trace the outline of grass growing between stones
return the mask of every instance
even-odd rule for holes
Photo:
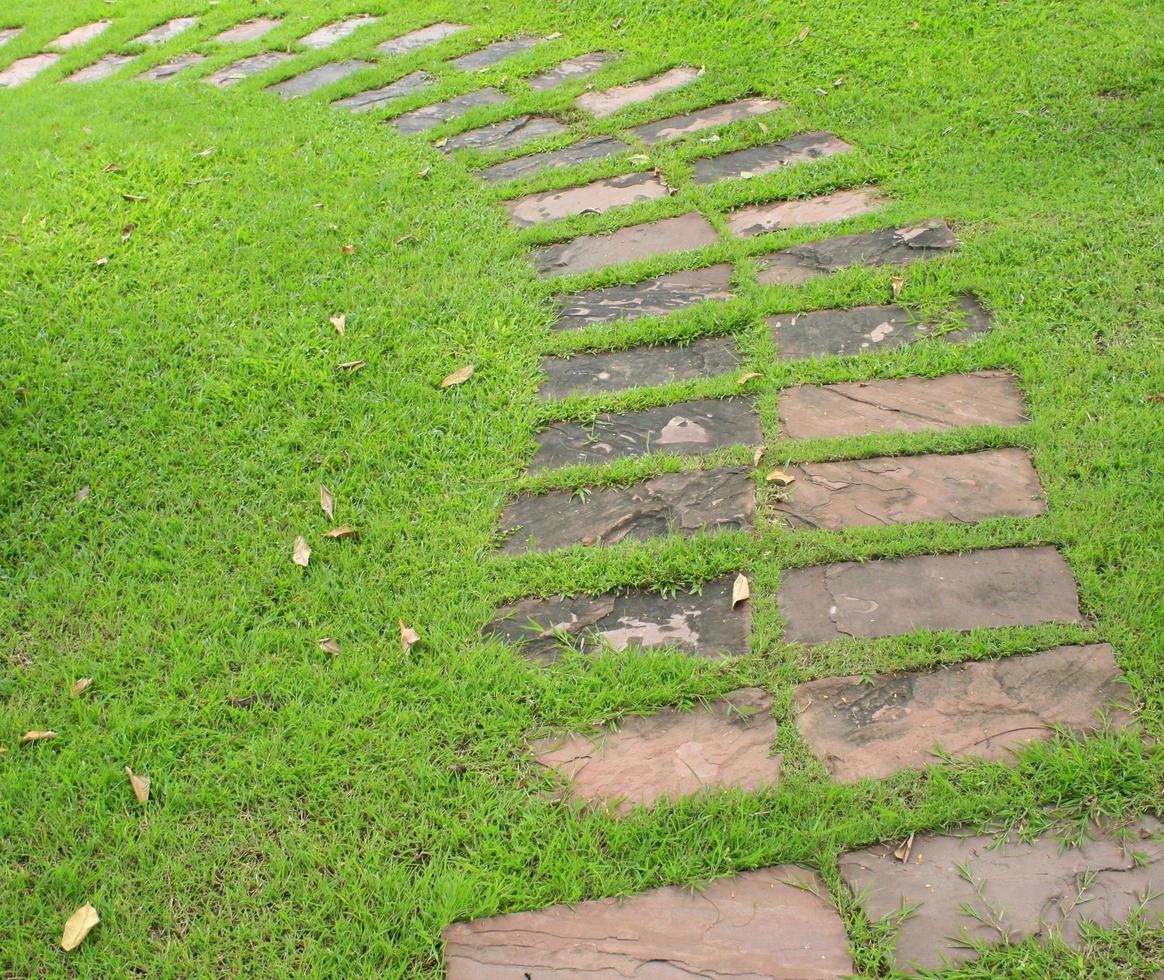
[[[10,975],[439,975],[441,928],[454,919],[627,893],[790,860],[819,867],[837,894],[864,975],[885,975],[888,945],[839,890],[834,858],[845,849],[957,825],[1141,813],[1160,804],[1164,715],[1161,472],[1164,467],[1164,214],[1162,22],[1158,3],[765,3],[740,0],[359,3],[13,0],[0,18],[27,31],[0,51],[0,67],[76,25],[112,15],[115,26],[25,87],[0,94],[5,192],[0,198],[0,626],[4,658],[0,777],[0,969]],[[538,423],[739,390],[723,378],[569,403],[566,414],[536,402],[540,354],[708,334],[739,337],[774,463],[1019,444],[1032,453],[1050,508],[1040,519],[791,534],[760,516],[758,534],[655,541],[502,560],[493,556],[498,512],[515,488],[587,485],[704,464],[657,457],[524,479]],[[901,301],[933,314],[970,289],[996,314],[995,332],[961,347],[929,343],[859,359],[775,364],[764,315],[890,299],[889,269],[846,271],[799,288],[759,288],[750,257],[825,234],[811,227],[710,246],[697,262],[739,260],[737,299],[671,316],[550,337],[551,296],[698,264],[685,255],[543,284],[528,264],[528,246],[700,208],[719,226],[734,205],[867,183],[884,188],[890,207],[829,229],[841,234],[944,216],[965,243],[959,255],[907,270]],[[1032,746],[1013,766],[959,763],[854,786],[836,786],[796,736],[788,689],[804,679],[1019,653],[1082,640],[1110,640],[1141,706],[1141,732]],[[782,569],[829,561],[1054,543],[1070,562],[1091,624],[846,642],[810,650],[782,644],[775,595]],[[774,692],[787,775],[775,791],[677,803],[619,820],[555,803],[522,748],[527,737],[720,694],[747,683]],[[554,111],[586,136],[751,93],[780,97],[790,108],[725,129],[719,143],[685,142],[508,185],[484,186],[464,165],[500,157],[467,153],[452,159],[379,123],[388,111],[352,117],[326,103],[421,68],[438,75],[439,88],[399,102],[399,111],[491,83],[514,97],[433,131],[433,139],[524,110]],[[568,661],[544,671],[478,634],[500,603],[528,595],[634,586],[685,588],[741,568],[752,572],[756,630],[752,656],[718,665],[666,653]],[[776,395],[785,385],[1000,368],[1019,376],[1033,420],[1021,428],[776,445]],[[949,976],[1148,977],[1161,960],[1160,932],[1138,923],[1091,940],[1085,953],[1024,945]],[[597,122],[570,108],[583,83],[534,95],[518,77],[597,48],[625,53],[596,79],[603,88],[679,64],[707,66],[697,83]],[[667,199],[518,232],[496,200],[657,165],[678,192]],[[855,145],[855,153],[720,187],[689,184],[691,157],[821,128]],[[287,104],[262,88],[323,62],[371,55],[377,42],[442,18],[473,29]],[[223,92],[195,80],[244,55],[282,46],[328,20],[367,11],[383,21]],[[99,85],[58,87],[55,81],[169,16],[199,12],[200,25]],[[481,42],[523,32],[564,35],[478,76],[439,66]],[[285,24],[261,41],[224,48],[207,39],[246,16],[282,14]],[[104,921],[69,960],[56,946],[65,917],[91,900]],[[184,79],[159,87],[127,78],[188,49],[211,55]],[[336,493],[336,522],[360,529],[359,541],[326,540],[318,483]],[[124,766],[153,777],[150,803],[135,803]],[[477,366],[469,383],[441,392],[436,383],[467,362]],[[309,569],[289,561],[296,534],[313,544]],[[25,729],[55,729],[57,740],[17,748]],[[399,618],[423,637],[407,654],[397,640]],[[711,462],[750,463],[751,451],[726,450]],[[339,638],[338,657],[317,649],[322,636]],[[95,682],[75,700],[67,691],[79,676]],[[342,338],[327,318],[347,314]]]

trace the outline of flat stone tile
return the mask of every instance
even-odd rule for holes
[[[259,74],[292,59],[297,55],[281,51],[267,51],[244,58],[224,67],[202,79],[206,83],[222,88],[231,86],[246,78]]]
[[[851,145],[827,132],[820,131],[799,134],[780,141],[695,160],[693,164],[695,184],[707,184],[723,180],[759,176],[792,165],[824,158],[854,150]]]
[[[698,594],[665,595],[655,592],[633,590],[594,596],[531,598],[502,608],[486,630],[486,634],[519,647],[525,658],[545,665],[561,659],[564,649],[560,636],[567,633],[573,646],[587,652],[671,646],[693,656],[713,659],[746,654],[749,650],[751,605],[749,600],[732,609],[734,574],[704,584]]]
[[[507,101],[508,97],[492,87],[487,87],[455,97],[448,100],[421,107],[401,115],[390,121],[400,134],[410,135],[427,132],[443,123],[460,117],[478,106],[494,105]]]
[[[23,28],[19,28],[0,29],[0,47],[10,42],[20,35],[23,31]]]
[[[585,139],[561,149],[543,152],[499,163],[478,171],[478,175],[488,183],[498,183],[574,166],[591,160],[600,159],[630,151],[630,146],[613,136],[598,136]]]
[[[594,324],[633,320],[646,316],[662,316],[699,302],[728,299],[734,294],[730,281],[735,267],[729,263],[722,263],[698,269],[684,270],[649,279],[630,285],[591,290],[557,297],[562,313],[552,328],[556,330],[577,330]]]
[[[583,495],[568,490],[520,496],[504,510],[501,519],[502,530],[510,533],[499,550],[509,556],[532,551],[547,551],[571,545],[613,544],[626,540],[643,540],[662,535],[673,534],[686,537],[725,530],[752,530],[754,513],[754,485],[745,468],[726,468],[711,470],[665,474],[627,487],[594,488]]]
[[[106,55],[66,77],[63,81],[69,83],[90,83],[107,79],[123,67],[137,59],[138,54],[118,54],[114,53]]]
[[[570,275],[658,256],[701,248],[719,242],[719,237],[713,226],[697,211],[675,217],[627,227],[606,235],[582,236],[566,242],[545,246],[534,250],[533,258],[538,271],[545,277]]]
[[[467,29],[467,25],[443,22],[439,22],[383,42],[377,46],[377,50],[386,55],[402,55],[434,44],[463,30]]]
[[[732,340],[712,337],[699,339],[685,345],[665,345],[597,353],[584,353],[566,357],[544,357],[541,366],[550,379],[540,386],[538,394],[543,401],[559,400],[574,395],[597,395],[625,391],[633,388],[657,386],[679,381],[710,377],[735,371],[744,357]]]
[[[140,74],[138,79],[163,82],[168,81],[180,73],[206,60],[207,56],[193,52],[179,56],[164,63],[153,66]]]
[[[905,559],[850,562],[785,571],[777,599],[786,617],[785,639],[789,642],[819,644],[845,637],[882,637],[924,630],[967,630],[1048,623],[1082,623],[1074,581],[1068,564],[1052,546],[975,551],[959,554],[929,555]]]
[[[883,207],[884,199],[875,187],[850,190],[844,190],[808,199],[790,199],[749,206],[732,212],[728,217],[728,229],[737,236],[750,237],[779,230],[807,225],[834,222],[870,213]]]
[[[942,324],[918,321],[908,310],[898,305],[858,307],[846,310],[826,310],[797,314],[780,314],[766,319],[780,361],[796,361],[829,356],[852,356],[876,351],[900,348],[931,337]],[[956,309],[961,325],[940,335],[943,343],[964,343],[992,329],[992,318],[972,293],[959,297]]]
[[[523,36],[518,38],[496,41],[481,49],[450,60],[447,64],[462,71],[471,72],[479,71],[493,66],[509,58],[517,55],[542,43],[542,38]]]
[[[626,206],[668,196],[672,191],[658,175],[648,171],[602,179],[582,186],[533,194],[503,203],[514,224],[520,227],[529,227],[549,221],[587,213],[602,213],[615,207]]]
[[[129,43],[134,44],[155,45],[167,42],[187,31],[198,23],[198,17],[194,16],[176,17],[154,27],[132,39]]]
[[[283,21],[279,18],[264,18],[260,17],[240,23],[219,33],[213,39],[216,43],[231,44],[236,44],[252,42],[260,39],[280,25]]]
[[[1027,422],[1025,403],[1015,377],[1003,371],[983,371],[932,378],[908,378],[880,381],[795,386],[782,391],[777,402],[782,434],[787,439],[829,438],[856,435],[941,430],[982,425],[1009,427]]]
[[[88,43],[104,33],[113,22],[109,19],[103,19],[74,28],[50,42],[46,47],[56,50],[69,50]]]
[[[989,947],[1057,936],[1071,948],[1083,949],[1081,927],[1084,920],[1106,930],[1130,917],[1142,904],[1148,922],[1158,922],[1164,914],[1164,825],[1147,815],[1124,828],[1087,826],[1081,847],[1066,847],[1060,838],[1050,833],[1031,843],[1022,843],[1014,832],[1001,842],[993,835],[958,829],[949,835],[916,834],[907,861],[894,858],[895,842],[846,853],[839,858],[839,873],[872,921],[898,914],[905,904],[914,909],[897,928],[893,957],[899,970],[910,974],[976,959],[975,950],[966,948],[963,937]]]
[[[425,90],[432,85],[432,77],[423,71],[416,71],[387,85],[355,94],[332,103],[333,107],[346,109],[354,113],[368,112],[394,100]]]
[[[323,26],[299,39],[299,44],[312,49],[322,49],[330,46],[349,36],[362,27],[378,22],[381,18],[365,14],[349,18]]]
[[[837,980],[853,973],[846,934],[822,880],[816,874],[788,864],[718,879],[697,890],[675,887],[656,889],[628,898],[584,902],[451,924],[444,933],[447,980],[523,979],[564,980],[631,978],[667,980],[698,976],[707,980]]]
[[[527,78],[526,81],[534,91],[545,91],[554,89],[572,79],[586,78],[596,73],[617,57],[613,53],[599,51],[570,58],[547,70]]]
[[[689,134],[729,124],[785,108],[785,104],[779,100],[763,98],[748,98],[743,100],[715,105],[689,113],[662,119],[633,128],[628,131],[647,145],[654,145],[676,139]]]
[[[1050,737],[1058,726],[1083,735],[1102,726],[1102,715],[1124,726],[1130,719],[1131,694],[1114,659],[1111,646],[1105,643],[1082,646],[1061,646],[1035,654],[964,663],[929,672],[908,672],[864,678],[857,676],[828,678],[801,685],[795,689],[797,727],[814,753],[824,760],[835,779],[845,782],[882,778],[906,769],[918,768],[937,762],[935,747],[956,758],[975,757],[990,761],[1009,761],[1013,752],[1033,740]]]
[[[4,69],[0,71],[0,88],[12,88],[27,83],[49,68],[56,64],[60,59],[61,55],[54,53],[40,53],[15,60]]]
[[[763,285],[797,285],[820,275],[855,266],[879,267],[888,265],[905,266],[918,261],[933,259],[952,253],[958,248],[959,243],[952,230],[942,221],[931,221],[917,226],[882,230],[813,241],[758,258],[758,282]]]
[[[686,85],[698,78],[701,70],[683,66],[671,69],[653,78],[600,91],[586,93],[578,97],[574,104],[597,117],[604,117],[630,105],[637,104]]]
[[[286,100],[301,97],[333,84],[359,71],[372,67],[374,63],[353,59],[324,64],[298,75],[267,87],[269,91],[276,93]]]
[[[607,805],[619,813],[629,813],[636,804],[649,808],[658,800],[675,800],[729,787],[753,793],[778,782],[782,760],[769,754],[778,729],[771,713],[772,698],[760,688],[744,688],[716,702],[693,706],[689,711],[666,707],[653,715],[624,717],[615,732],[601,725],[586,733],[544,739],[530,745],[537,763],[569,780],[572,798]]]
[[[537,138],[565,133],[566,127],[551,117],[527,115],[517,117],[500,121],[461,133],[449,138],[441,148],[447,152],[465,149],[474,149],[488,151],[506,151],[516,149]]]

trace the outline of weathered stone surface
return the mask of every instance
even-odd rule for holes
[[[600,725],[587,733],[544,739],[530,745],[537,762],[568,779],[573,798],[608,805],[618,813],[627,813],[637,804],[648,808],[661,799],[675,800],[725,787],[751,792],[777,783],[782,760],[769,754],[777,732],[770,695],[758,687],[738,690],[722,700],[684,710],[665,708],[653,715],[624,717],[615,733]]]
[[[1069,947],[1081,948],[1083,919],[1107,930],[1142,907],[1150,923],[1164,918],[1164,825],[1147,815],[1118,832],[1116,827],[1088,826],[1081,847],[1068,847],[1051,833],[1032,843],[1021,842],[1015,831],[1000,846],[996,837],[958,830],[948,836],[925,833],[916,835],[907,861],[895,860],[893,842],[843,854],[839,860],[840,875],[873,921],[899,913],[904,905],[914,909],[897,928],[894,956],[898,970],[909,973],[972,960],[977,954],[964,943],[964,938],[989,946],[1060,936]]]
[[[141,73],[138,77],[139,79],[163,82],[168,81],[180,73],[206,60],[207,56],[191,52],[154,66]]]
[[[648,145],[654,145],[707,129],[725,125],[785,108],[785,104],[779,100],[762,98],[748,98],[734,102],[719,104],[685,114],[662,119],[633,128],[628,131]]]
[[[20,35],[23,31],[23,28],[11,28],[7,29],[0,29],[0,47],[10,42]]]
[[[716,658],[747,654],[749,647],[751,602],[745,601],[732,610],[734,574],[704,584],[698,594],[667,595],[637,590],[594,596],[531,598],[503,608],[486,629],[486,634],[518,646],[526,658],[541,663],[551,663],[561,658],[564,648],[559,636],[569,634],[571,645],[586,652],[671,646],[696,657]]]
[[[1108,643],[1083,646],[1063,646],[1031,655],[964,663],[929,672],[909,672],[865,678],[857,676],[829,678],[800,685],[795,692],[797,726],[811,749],[824,760],[833,776],[844,782],[882,778],[902,770],[925,766],[935,761],[935,746],[954,757],[976,757],[991,761],[1008,760],[1015,749],[1053,734],[1057,726],[1082,734],[1101,726],[1101,715],[1125,725],[1132,698]]]
[[[533,194],[503,203],[514,223],[520,227],[529,227],[545,222],[585,213],[602,213],[612,208],[651,200],[669,195],[672,191],[665,182],[653,172],[646,171],[602,179],[582,186]]]
[[[269,91],[279,94],[285,100],[296,98],[306,95],[335,83],[359,71],[374,66],[371,62],[353,59],[337,62],[327,63],[268,87]]]
[[[846,637],[881,637],[923,630],[966,630],[1047,623],[1083,623],[1070,567],[1053,547],[1011,548],[858,563],[848,562],[785,571],[779,593],[779,604],[786,617],[786,640],[814,645]]]
[[[758,282],[763,285],[797,285],[818,276],[854,266],[878,267],[888,265],[906,266],[915,262],[937,258],[955,251],[959,244],[952,230],[943,221],[932,221],[916,226],[835,237],[802,244],[759,258]]]
[[[545,277],[570,275],[667,254],[701,248],[718,242],[719,238],[713,226],[697,211],[677,217],[626,227],[607,235],[582,236],[566,242],[545,246],[534,250],[533,257],[539,272]]]
[[[731,277],[735,269],[729,262],[698,269],[685,270],[649,279],[627,286],[617,286],[560,296],[561,315],[552,328],[556,330],[575,330],[594,324],[623,320],[630,321],[645,316],[662,316],[698,302],[727,299],[732,296]]]
[[[155,45],[167,42],[187,31],[198,23],[198,18],[194,16],[176,17],[154,27],[132,39],[129,43],[134,44]]]
[[[391,124],[402,134],[408,135],[426,132],[446,122],[461,117],[475,107],[497,104],[506,101],[507,97],[494,88],[487,87],[413,110],[391,120]]]
[[[744,357],[731,339],[713,338],[698,339],[686,345],[669,345],[596,353],[585,353],[567,357],[544,357],[541,367],[550,378],[539,388],[538,395],[544,401],[560,400],[572,395],[593,395],[619,392],[634,388],[662,385],[677,381],[709,377],[734,371]]]
[[[559,134],[566,131],[566,127],[552,117],[526,115],[516,117],[496,122],[461,133],[449,138],[441,148],[447,152],[463,149],[474,149],[490,151],[506,151],[518,148],[537,138]]]
[[[628,145],[612,136],[598,136],[585,139],[562,149],[543,152],[499,163],[483,169],[478,172],[482,179],[490,183],[504,182],[535,175],[539,173],[561,169],[589,161],[619,154],[631,150]]]
[[[283,21],[279,18],[265,18],[261,17],[242,22],[221,32],[212,39],[216,42],[226,44],[236,44],[252,42],[260,39],[280,25]]]
[[[604,117],[630,105],[645,101],[688,84],[700,75],[699,69],[683,66],[671,69],[653,78],[579,96],[574,104],[597,117]]]
[[[668,534],[690,537],[701,532],[752,529],[754,510],[754,485],[743,467],[666,474],[623,488],[595,488],[583,496],[567,490],[519,497],[505,509],[501,519],[503,531],[513,531],[502,544],[501,552],[509,555],[535,551],[547,551],[571,545],[615,544],[624,540],[641,540]]]
[[[56,50],[69,50],[88,43],[105,32],[112,23],[111,19],[102,19],[91,23],[77,27],[63,34],[48,44],[48,48]]]
[[[40,53],[15,60],[4,69],[0,71],[0,88],[12,88],[27,83],[60,60],[61,55],[54,53]]]
[[[788,497],[773,504],[773,508],[791,528],[835,529],[860,526],[881,526],[925,521],[944,521],[972,523],[1000,516],[1031,517],[1043,514],[1046,508],[1039,479],[1025,450],[1009,448],[954,455],[923,455],[812,463],[786,468],[794,478]]]
[[[629,898],[591,901],[452,924],[444,932],[447,980],[523,980],[612,980],[635,977],[644,980],[676,980],[697,977],[707,980],[837,980],[853,973],[846,934],[822,880],[813,873],[788,864],[717,879],[697,891],[676,887],[656,889]]]
[[[202,80],[209,84],[222,88],[231,86],[246,78],[259,74],[292,59],[296,55],[283,51],[267,51],[241,59],[209,75]]]
[[[63,81],[70,83],[89,83],[107,79],[123,67],[137,59],[138,55],[134,54],[122,54],[112,53],[106,55],[66,77]]]
[[[780,314],[767,319],[779,361],[795,361],[827,356],[851,356],[874,351],[900,348],[930,337],[941,324],[918,322],[908,310],[898,305],[858,307],[846,310],[826,310],[797,314]],[[992,319],[973,294],[966,294],[958,299],[956,314],[962,325],[940,335],[944,343],[963,343],[991,329]]]
[[[447,64],[462,71],[470,72],[479,71],[493,66],[509,58],[517,55],[541,43],[542,38],[523,36],[511,39],[496,41],[481,49],[451,60]]]
[[[328,47],[349,36],[360,28],[380,21],[379,17],[363,14],[323,26],[299,39],[299,44],[312,49],[320,49]]]
[[[843,220],[875,211],[883,206],[884,200],[876,188],[863,188],[852,190],[844,190],[808,199],[792,199],[754,205],[736,210],[728,218],[728,227],[732,233],[742,237],[748,237],[788,228]]]
[[[368,112],[386,103],[424,90],[432,85],[432,77],[425,72],[416,71],[387,85],[378,88],[367,90],[333,102],[333,107],[347,109],[354,113]]]
[[[780,393],[778,407],[783,437],[791,439],[825,438],[880,433],[929,431],[982,425],[1017,426],[1027,422],[1024,399],[1014,376],[1002,371],[983,371],[935,378],[909,378],[880,381],[795,386]]]
[[[467,29],[467,25],[443,22],[439,22],[386,41],[377,46],[377,50],[386,55],[403,55],[438,42],[463,30]]]
[[[615,58],[614,54],[600,51],[581,55],[568,59],[549,69],[525,79],[534,91],[545,91],[554,89],[569,80],[588,77],[596,73]]]
[[[721,180],[762,175],[791,165],[853,151],[851,145],[827,132],[820,131],[799,134],[780,141],[744,149],[694,161],[694,184],[707,184]]]

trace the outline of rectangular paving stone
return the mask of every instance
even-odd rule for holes
[[[1109,930],[1142,908],[1148,923],[1155,924],[1164,917],[1164,824],[1147,815],[1123,827],[1087,825],[1079,847],[1068,847],[1054,832],[1024,843],[1014,831],[1000,842],[996,836],[962,829],[947,835],[917,833],[905,861],[893,857],[897,843],[886,843],[841,855],[839,873],[872,921],[898,914],[906,905],[914,910],[897,925],[893,955],[898,970],[910,974],[970,961],[977,955],[966,939],[988,947],[1058,937],[1071,948],[1084,949],[1083,920]]]
[[[549,245],[534,250],[533,258],[538,271],[545,277],[570,275],[658,256],[701,248],[719,242],[719,236],[708,220],[697,211],[677,217],[626,227],[609,234],[582,236],[566,242]]]
[[[470,72],[479,71],[497,64],[542,43],[542,39],[537,37],[524,36],[516,38],[496,41],[481,49],[450,60],[447,64],[462,71]]]
[[[575,102],[578,107],[599,118],[604,117],[630,105],[637,104],[686,85],[700,76],[700,70],[691,67],[681,66],[669,70],[653,78],[600,91],[586,93],[578,97]]]
[[[27,83],[52,66],[60,59],[61,55],[54,53],[40,53],[15,60],[0,72],[0,88],[12,88]]]
[[[168,81],[180,73],[206,60],[207,56],[192,52],[177,57],[161,64],[156,65],[137,75],[138,79],[162,82]]]
[[[743,356],[732,340],[711,337],[699,339],[685,345],[665,345],[596,353],[584,353],[566,357],[544,357],[540,367],[550,378],[539,387],[538,396],[544,401],[560,400],[573,395],[599,395],[730,373],[738,368]]]
[[[129,44],[158,45],[169,41],[190,29],[198,23],[198,16],[186,16],[171,19],[144,32],[131,40]]]
[[[856,266],[877,267],[889,265],[906,266],[918,261],[934,259],[955,251],[959,244],[952,230],[943,221],[935,220],[918,226],[882,230],[813,241],[759,257],[758,282],[763,285],[798,285],[817,276]]]
[[[463,30],[467,29],[467,25],[443,22],[439,22],[383,42],[377,46],[377,50],[386,55],[403,55],[436,43]]]
[[[545,222],[587,213],[603,213],[611,208],[629,205],[668,196],[672,191],[665,182],[653,172],[647,171],[603,179],[581,186],[537,193],[503,203],[514,224],[520,227],[530,227]]]
[[[785,104],[777,100],[757,97],[715,105],[689,113],[662,119],[633,128],[628,131],[647,145],[654,145],[707,129],[722,126],[785,108]]]
[[[338,62],[327,63],[268,87],[268,91],[279,94],[285,101],[306,95],[335,83],[361,70],[373,67],[373,63],[361,60],[352,59]]]
[[[1015,378],[1005,371],[985,371],[932,378],[908,378],[879,381],[794,386],[779,393],[778,408],[783,438],[806,439],[902,432],[917,432],[985,425],[1008,427],[1024,424],[1027,420],[1024,400]]]
[[[1005,761],[1030,741],[1052,736],[1058,726],[1083,735],[1100,727],[1104,716],[1122,726],[1130,720],[1131,696],[1108,643],[1079,646],[1061,646],[1035,654],[963,663],[935,671],[828,678],[800,685],[795,690],[797,727],[813,752],[824,760],[834,778],[844,782],[883,778],[906,769],[918,768],[937,762],[935,747],[956,758],[975,757],[990,761]]]
[[[562,314],[553,325],[554,330],[577,330],[594,324],[618,321],[630,321],[646,316],[662,316],[698,302],[728,299],[734,294],[730,281],[735,267],[729,263],[722,263],[698,269],[683,270],[628,285],[586,291],[557,297]]]
[[[695,160],[693,164],[695,184],[707,184],[722,180],[757,176],[775,171],[794,164],[820,159],[854,150],[851,145],[827,132],[820,131],[799,134],[780,141]]]
[[[670,646],[693,656],[712,659],[746,654],[750,648],[750,602],[744,601],[732,610],[734,574],[704,584],[697,594],[666,595],[654,592],[631,590],[595,596],[532,598],[502,608],[486,629],[486,635],[514,645],[531,661],[547,664],[560,660],[564,651],[561,634],[569,635],[571,645],[586,652]]]
[[[242,22],[221,32],[212,39],[216,42],[226,44],[238,44],[252,42],[260,39],[280,25],[283,21],[279,18],[265,18],[261,17]]]
[[[440,148],[447,152],[465,149],[474,149],[486,151],[506,151],[516,149],[537,138],[565,133],[567,128],[555,119],[544,116],[522,115],[509,119],[503,120],[461,133],[449,138]]]
[[[123,67],[137,59],[138,54],[122,54],[112,53],[104,56],[91,64],[80,69],[66,77],[63,81],[69,83],[90,83],[107,79]]]
[[[613,136],[598,136],[585,139],[562,149],[547,151],[499,163],[478,171],[478,175],[488,183],[497,183],[532,176],[539,173],[561,169],[592,160],[599,159],[629,151],[630,146]]]
[[[709,980],[838,980],[853,973],[846,934],[822,880],[814,873],[787,864],[715,880],[695,891],[685,887],[658,888],[630,898],[589,901],[456,923],[444,930],[446,977],[450,980],[523,980],[566,980],[631,978],[666,980],[700,977]]]
[[[346,109],[354,113],[367,112],[392,101],[424,90],[432,85],[432,77],[423,71],[416,71],[387,85],[355,94],[332,103],[333,107]]]
[[[520,496],[504,510],[501,519],[502,532],[510,532],[499,550],[510,556],[531,551],[547,551],[571,545],[615,544],[625,540],[643,540],[662,535],[673,534],[686,537],[726,530],[752,530],[754,513],[754,485],[744,467],[664,474],[627,487],[594,488],[584,495],[568,490]]]
[[[20,35],[23,31],[23,28],[19,28],[0,29],[0,47],[10,42]]]
[[[397,117],[389,122],[402,134],[409,135],[427,132],[443,123],[461,117],[475,107],[498,104],[506,101],[507,97],[494,88],[487,87],[413,110]]]
[[[882,637],[924,630],[967,630],[1048,623],[1082,623],[1074,580],[1066,562],[1053,546],[975,551],[959,554],[929,555],[904,559],[848,562],[785,571],[777,599],[786,617],[785,640],[809,644],[825,643],[844,637]]]
[[[534,91],[546,91],[554,89],[572,79],[586,78],[596,73],[616,57],[613,53],[599,51],[581,55],[568,59],[549,69],[538,74],[528,77],[526,81]]]
[[[380,18],[375,16],[363,14],[325,25],[302,37],[298,40],[299,44],[312,49],[322,49],[330,46],[349,36],[362,27],[378,22]]]
[[[749,237],[789,228],[844,220],[878,210],[884,205],[884,200],[877,188],[863,188],[836,192],[808,199],[793,199],[748,206],[732,212],[728,217],[728,228],[734,235]]]
[[[241,59],[205,77],[202,81],[220,88],[229,87],[246,78],[259,74],[294,58],[294,54],[282,51],[267,51]]]
[[[102,19],[88,24],[79,26],[63,34],[48,44],[48,48],[61,51],[75,48],[88,43],[104,33],[113,22],[109,19]]]

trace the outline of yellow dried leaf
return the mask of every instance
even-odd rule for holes
[[[776,484],[780,486],[787,486],[794,482],[795,478],[782,470],[777,469],[768,473],[766,477],[766,482]]]
[[[408,653],[413,645],[415,645],[420,639],[419,633],[410,627],[406,626],[403,620],[399,619],[399,627],[401,644],[404,652]]]
[[[734,582],[733,587],[731,607],[734,611],[737,605],[750,599],[750,585],[749,581],[745,575],[741,573],[737,577]]]
[[[334,656],[340,654],[340,644],[334,637],[324,637],[317,641],[320,650]]]
[[[794,44],[803,42],[811,33],[811,29],[809,26],[805,26],[797,36],[797,37],[790,41],[787,46],[790,46]]]
[[[474,365],[470,364],[461,368],[444,378],[440,383],[439,388],[445,388],[461,384],[469,379],[473,374],[475,369]]]
[[[911,833],[908,839],[894,850],[894,856],[900,861],[907,862],[914,842],[915,833]]]
[[[67,952],[78,947],[88,934],[100,921],[98,914],[93,906],[87,903],[75,911],[66,922],[60,942],[61,949]]]
[[[108,258],[103,256],[96,259],[95,263],[98,267],[102,267],[108,264]]]
[[[58,733],[50,730],[28,730],[21,738],[21,745],[42,741],[54,739],[58,737]]]
[[[753,465],[758,467],[766,451],[766,446],[759,446],[755,451],[753,457]]]
[[[920,23],[917,21],[913,21],[910,26],[910,29],[917,31],[920,27]]]
[[[216,147],[211,146],[195,154],[200,157],[208,157],[215,151]]]
[[[75,698],[85,691],[93,682],[92,678],[84,677],[76,680],[70,689],[69,696]]]
[[[138,195],[127,193],[122,193],[123,199],[130,202],[144,202],[149,200],[148,196],[144,195]]]
[[[421,170],[418,174],[418,178],[423,178],[427,176],[432,170],[431,165]]]
[[[149,798],[151,779],[147,776],[134,773],[129,766],[125,766],[125,771],[130,782],[135,796],[139,803],[146,803]]]
[[[340,246],[340,249],[343,254],[350,255],[354,254],[356,250],[354,245],[350,244],[344,244]]]
[[[621,27],[624,22],[625,18],[620,17],[613,21],[611,26],[613,30],[617,30]]]
[[[101,172],[106,173],[116,173],[121,171],[122,169],[120,166],[114,163],[110,163],[103,167]]]
[[[739,377],[737,380],[737,384],[742,385],[753,379],[762,377],[762,374],[758,372],[747,372]]]
[[[136,228],[136,223],[128,223],[122,227],[121,240],[124,242],[129,239]]]
[[[353,528],[346,526],[342,526],[330,530],[326,532],[325,536],[334,539],[359,538],[359,531]]]
[[[76,502],[83,502],[90,496],[91,489],[89,484],[85,484],[79,489],[75,495]]]
[[[411,241],[415,242],[419,240],[413,234],[405,234],[393,242],[396,247],[406,242]]]
[[[343,336],[345,335],[346,325],[346,315],[342,314],[329,316],[329,321],[336,331],[338,335]]]
[[[904,284],[904,277],[893,276],[891,277],[892,295],[894,300],[898,300]]]
[[[355,372],[360,370],[366,365],[366,361],[362,359],[342,363],[337,366],[337,370],[348,372]]]
[[[834,88],[840,87],[845,81],[845,76],[840,76],[834,80],[832,84]]]
[[[334,497],[331,491],[321,483],[319,488],[320,494],[320,503],[321,509],[330,520],[334,520]]]
[[[300,536],[296,536],[293,543],[293,550],[292,559],[294,563],[303,567],[308,567],[311,554],[311,549],[306,540]]]

